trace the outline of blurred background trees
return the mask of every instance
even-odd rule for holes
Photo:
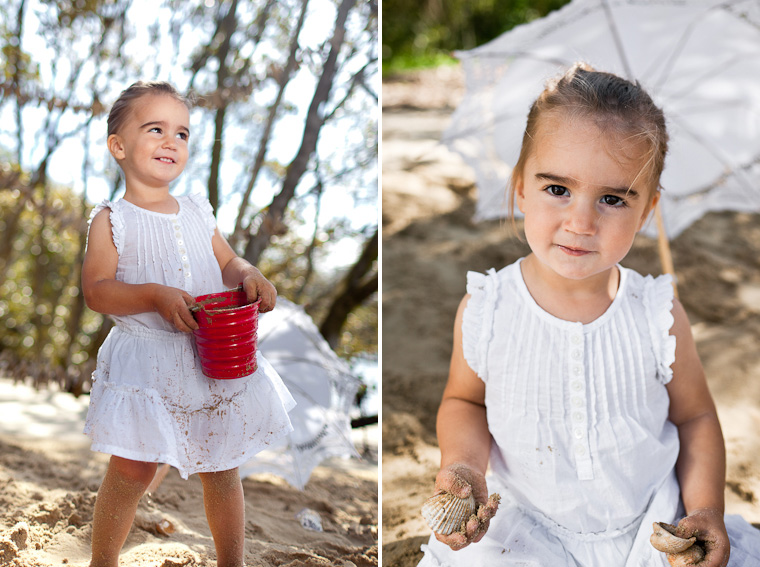
[[[382,0],[382,50],[383,72],[392,72],[409,68],[429,66],[452,61],[451,54],[454,50],[468,50],[483,44],[517,25],[531,21],[567,4],[570,0],[423,0],[416,2],[408,2],[404,0]]]
[[[191,159],[174,193],[205,192],[215,209],[219,225],[239,253],[258,265],[284,296],[304,305],[336,351],[343,357],[377,356],[377,263],[378,35],[377,3],[364,0],[10,0],[0,4],[0,319],[0,363],[7,373],[41,383],[54,382],[75,393],[86,392],[96,353],[110,326],[108,319],[86,309],[79,288],[88,217],[93,205],[104,198],[118,198],[124,190],[118,169],[105,148],[105,119],[111,104],[123,89],[138,79],[165,79],[194,96],[197,105],[191,112]]]

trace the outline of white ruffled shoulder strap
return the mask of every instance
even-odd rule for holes
[[[463,314],[462,329],[464,357],[468,364],[484,382],[487,381],[487,362],[488,348],[492,337],[494,313],[496,305],[498,278],[496,271],[492,268],[485,274],[474,272],[467,272],[467,293],[471,295]]]
[[[110,218],[113,241],[119,255],[122,253],[122,245],[124,238],[124,221],[122,212],[120,208],[117,204],[107,199],[105,199],[93,208],[88,221],[88,227],[97,214],[104,209],[110,209]]]
[[[664,385],[671,381],[673,374],[671,366],[675,360],[676,337],[670,334],[670,330],[675,322],[672,314],[674,291],[672,283],[672,275],[665,274],[654,278],[650,275],[644,278],[644,292],[643,301],[645,309],[658,370],[658,378]]]

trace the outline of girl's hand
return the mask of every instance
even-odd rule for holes
[[[270,311],[275,307],[277,292],[275,288],[258,270],[255,270],[243,279],[243,288],[247,295],[249,301],[254,301],[261,297],[261,302],[259,306],[259,312],[264,313]]]
[[[698,542],[702,544],[706,552],[705,558],[699,563],[699,567],[727,567],[730,553],[730,544],[725,526],[723,513],[719,510],[711,508],[701,508],[694,511],[678,523],[676,535],[684,538],[697,537]]]
[[[455,463],[440,470],[436,478],[435,487],[435,494],[446,492],[464,499],[472,493],[478,506],[476,518],[470,518],[465,527],[465,535],[457,532],[447,535],[434,534],[436,538],[450,547],[454,550],[459,550],[474,542],[480,541],[485,534],[490,524],[490,520],[496,513],[499,503],[499,498],[497,494],[489,498],[484,474],[479,473],[469,466],[461,463]]]
[[[191,332],[199,328],[189,308],[195,304],[195,298],[183,290],[167,286],[159,285],[155,289],[153,301],[154,305],[154,310],[181,332]]]

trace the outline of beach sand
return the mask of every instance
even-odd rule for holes
[[[430,537],[418,509],[431,493],[440,458],[435,435],[435,417],[447,376],[455,311],[465,291],[466,271],[504,267],[528,252],[525,244],[514,237],[508,222],[472,223],[476,193],[473,174],[460,158],[437,143],[464,91],[461,71],[457,66],[430,70],[383,80],[382,214],[383,218],[383,346],[382,565],[404,567],[415,565],[421,556],[418,547]],[[760,522],[760,293],[760,214],[719,212],[706,215],[671,243],[681,301],[687,311],[720,417],[727,446],[728,467],[726,491],[727,513],[735,513],[754,523]],[[642,273],[660,274],[661,270],[655,241],[640,236],[623,264]]]
[[[35,567],[88,566],[93,504],[109,457],[91,451],[82,430],[87,400],[59,392],[39,391],[0,378],[0,566]],[[356,431],[357,450],[363,452],[365,432],[369,451],[365,461],[333,459],[316,468],[304,491],[299,491],[275,476],[259,475],[243,479],[246,502],[246,560],[248,567],[301,566],[369,567],[378,565],[377,474],[376,431]],[[215,551],[204,513],[201,482],[196,474],[184,481],[173,468],[156,491],[142,499],[135,522],[122,553],[121,564],[132,567],[216,566]],[[319,515],[323,532],[305,529],[296,516],[306,507]],[[166,519],[176,531],[167,536],[160,534],[155,525]]]

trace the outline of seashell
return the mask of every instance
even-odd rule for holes
[[[667,523],[655,522],[653,526],[654,533],[650,536],[650,542],[655,549],[670,554],[680,553],[691,547],[696,541],[696,537],[685,539],[679,537],[674,534],[676,527]]]
[[[436,533],[442,535],[448,535],[460,529],[461,527],[470,517],[476,510],[476,502],[472,495],[463,499],[449,493],[441,493],[430,498],[423,504],[421,512],[429,527]]]
[[[673,567],[686,567],[696,565],[704,559],[705,554],[702,548],[698,543],[681,552],[673,554],[668,554],[667,557],[669,564]]]
[[[175,528],[173,524],[168,520],[164,518],[159,521],[155,523],[155,528],[158,533],[162,535],[167,536],[175,532]]]

